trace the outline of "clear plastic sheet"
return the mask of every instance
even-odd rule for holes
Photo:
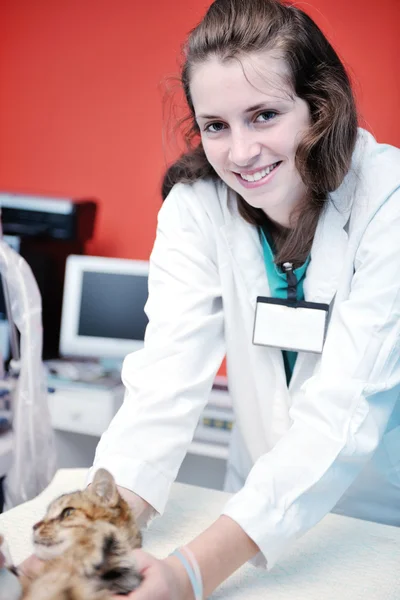
[[[8,509],[33,498],[45,488],[52,478],[56,469],[56,458],[54,437],[47,400],[47,389],[45,372],[42,360],[42,329],[41,296],[35,279],[29,266],[24,259],[4,242],[0,239],[0,273],[7,286],[12,319],[20,333],[20,360],[11,362],[12,369],[16,375],[12,399],[14,444],[12,466],[5,479],[5,508]]]

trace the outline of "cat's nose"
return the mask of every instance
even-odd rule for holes
[[[34,531],[40,527],[43,523],[43,519],[42,521],[40,521],[36,523],[33,525],[33,529]]]

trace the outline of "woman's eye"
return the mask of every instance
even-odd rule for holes
[[[218,133],[224,129],[224,124],[220,122],[214,122],[216,123],[212,123],[205,126],[204,131],[207,132],[214,133]]]
[[[266,122],[271,120],[276,117],[278,113],[270,110],[271,111],[265,111],[259,114],[256,119],[257,122]]]
[[[62,512],[60,516],[61,519],[63,519],[70,516],[75,510],[73,507],[66,507]]]

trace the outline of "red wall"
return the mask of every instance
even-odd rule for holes
[[[0,0],[0,190],[73,196],[96,196],[100,203],[96,234],[88,249],[90,253],[123,257],[148,258],[154,237],[157,211],[160,205],[159,186],[164,166],[162,95],[159,83],[167,76],[177,72],[177,56],[186,32],[197,22],[208,4],[207,0],[154,0],[150,3],[139,0]],[[317,21],[333,42],[353,75],[361,113],[368,127],[379,140],[400,146],[400,88],[398,71],[400,0],[380,0],[379,4],[365,0],[311,0],[307,3],[299,2]]]

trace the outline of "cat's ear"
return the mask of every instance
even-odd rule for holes
[[[101,468],[96,471],[92,484],[89,488],[90,492],[107,504],[113,506],[117,504],[119,497],[119,493],[115,481],[113,477],[106,469]]]

